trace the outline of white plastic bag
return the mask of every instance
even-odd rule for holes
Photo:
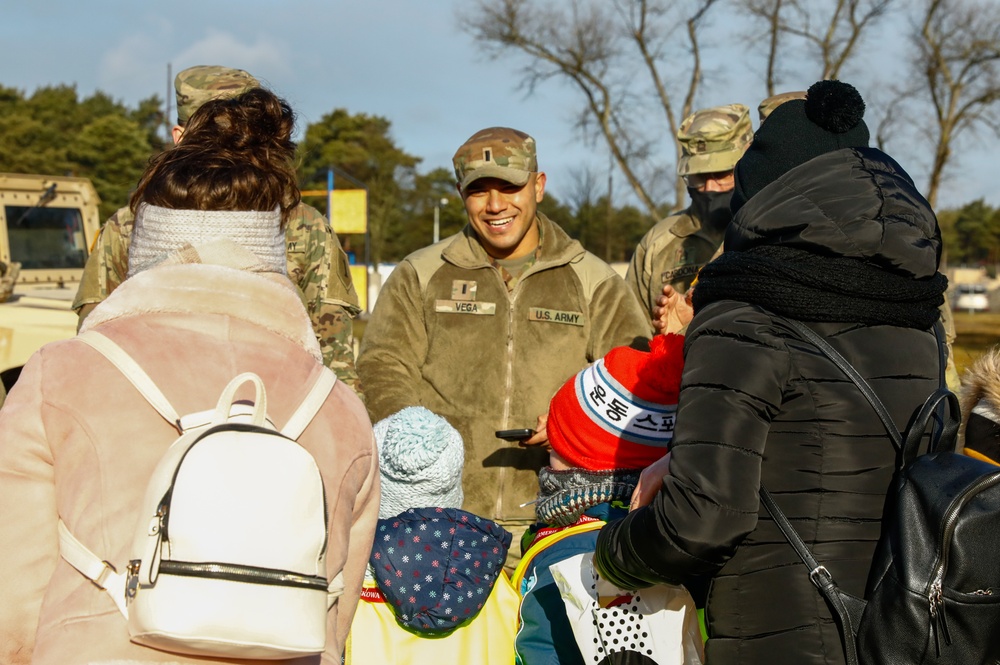
[[[687,590],[681,586],[659,585],[637,591],[622,590],[601,579],[593,565],[593,553],[584,553],[554,564],[550,568],[563,599],[576,642],[586,663],[613,662],[613,654],[631,652],[642,654],[659,665],[701,665],[704,659],[703,646],[694,602]]]

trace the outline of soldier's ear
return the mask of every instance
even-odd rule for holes
[[[180,125],[174,125],[171,131],[172,135],[173,142],[175,145],[179,143],[184,132],[184,128]]]
[[[546,174],[540,171],[535,174],[535,189],[536,203],[539,203],[543,200],[546,182]]]

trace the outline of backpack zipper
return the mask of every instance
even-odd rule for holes
[[[947,567],[952,536],[957,523],[958,513],[974,495],[1000,482],[1000,471],[982,477],[956,497],[946,511],[946,515],[941,535],[941,548],[938,560],[934,567],[927,593],[932,630],[934,634],[937,657],[941,654],[940,638],[943,633],[945,644],[950,646],[952,642],[948,628],[943,592],[943,578]],[[982,591],[982,595],[992,595],[992,589]]]
[[[161,558],[156,574],[162,573],[180,576],[212,578],[241,582],[328,590],[326,577],[303,575],[295,572],[234,564],[182,562]],[[201,433],[183,454],[177,463],[167,490],[159,502],[156,517],[158,521],[160,543],[169,543],[168,531],[172,493],[182,466],[188,454],[209,435],[225,428],[274,435],[298,445],[297,441],[286,436],[279,431],[250,424],[236,423],[225,423],[211,427]],[[319,560],[324,560],[329,537],[329,517],[325,485],[317,465],[316,469],[322,491],[324,519],[323,527],[324,535],[323,544],[319,554]],[[138,560],[136,560],[135,588],[138,586]],[[136,595],[133,589],[131,595]],[[127,580],[127,593],[129,585]]]
[[[303,588],[326,591],[328,584],[324,577],[307,575],[283,570],[235,564],[213,563],[199,563],[165,560],[160,563],[159,574],[218,579],[257,584]]]

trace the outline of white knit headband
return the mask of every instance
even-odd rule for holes
[[[161,262],[171,254],[185,247],[197,247],[222,238],[228,239],[250,251],[259,259],[265,271],[286,274],[286,248],[284,234],[280,226],[280,208],[269,211],[215,211],[172,209],[141,203],[136,218],[129,253],[128,278]]]
[[[580,372],[576,378],[576,394],[585,415],[596,425],[621,440],[651,446],[667,448],[672,440],[677,404],[659,404],[643,400],[624,387],[605,366],[605,359],[601,358]]]

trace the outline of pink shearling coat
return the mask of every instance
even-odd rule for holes
[[[83,342],[73,339],[46,345],[30,359],[0,412],[0,663],[52,665],[239,662],[195,658],[153,650],[130,643],[125,621],[108,596],[60,558],[57,531],[60,516],[83,544],[122,572],[127,562],[141,501],[152,469],[177,434],[106,359]],[[319,348],[304,309],[290,282],[282,275],[252,273],[223,266],[200,264],[157,266],[126,281],[87,318],[86,326],[109,336],[138,361],[181,415],[212,408],[229,379],[244,371],[258,374],[266,386],[269,417],[281,428],[322,370]],[[317,459],[326,490],[329,516],[328,576],[344,568],[346,590],[329,614],[326,652],[321,656],[284,662],[313,665],[338,663],[356,606],[373,537],[379,504],[377,456],[371,424],[362,403],[348,387],[339,383],[298,441]]]

